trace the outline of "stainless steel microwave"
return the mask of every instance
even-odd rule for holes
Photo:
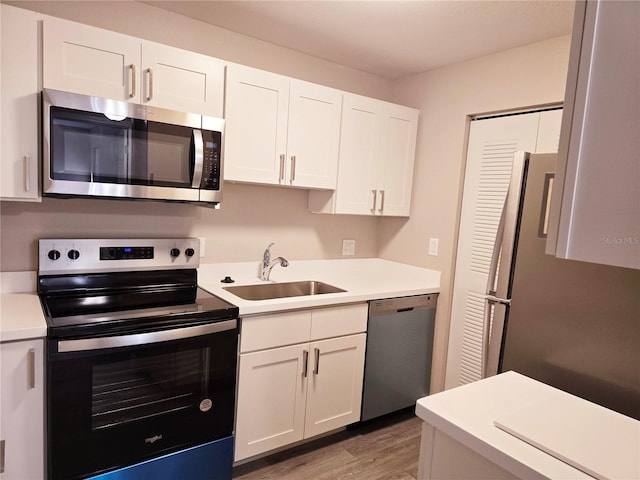
[[[222,199],[223,141],[224,123],[222,119],[59,91],[45,89],[42,96],[43,148],[42,192],[44,196],[70,197],[74,196],[196,202],[216,207]]]

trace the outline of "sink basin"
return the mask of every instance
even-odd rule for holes
[[[344,290],[322,282],[316,281],[300,281],[296,282],[274,283],[263,284],[247,285],[224,287],[223,289],[245,300],[265,300],[269,299],[324,294],[346,292]]]

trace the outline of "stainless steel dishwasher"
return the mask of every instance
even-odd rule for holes
[[[438,293],[415,296],[376,300],[369,302],[369,316],[368,321],[362,411],[361,421],[366,421],[414,405],[416,400],[429,394],[433,345],[433,336]]]

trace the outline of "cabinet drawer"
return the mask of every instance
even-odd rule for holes
[[[327,338],[363,332],[366,332],[367,325],[368,305],[366,302],[361,304],[357,304],[313,310],[312,314],[311,329],[311,340]]]
[[[241,325],[240,348],[241,353],[252,351],[299,343],[308,342],[310,337],[311,323],[311,319],[312,315],[311,310],[293,312],[244,318],[243,317]]]

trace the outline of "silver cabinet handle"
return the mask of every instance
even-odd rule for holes
[[[381,204],[379,210],[380,213],[382,213],[384,209],[385,192],[384,190],[380,190],[381,200]]]
[[[147,70],[148,78],[148,87],[146,99],[147,101],[151,101],[153,96],[153,71],[151,67],[150,66]]]
[[[309,352],[306,350],[304,350],[303,353],[303,377],[305,377],[305,379],[308,375],[308,362]]]
[[[296,170],[296,156],[291,156],[291,167],[290,182],[292,185],[295,180]]]
[[[5,440],[0,440],[0,473],[4,473],[5,469]]]
[[[377,191],[376,189],[372,189],[371,191],[373,195],[373,204],[371,210],[373,212],[375,212],[376,207],[377,203]]]
[[[286,155],[282,154],[280,156],[280,163],[279,180],[281,183],[284,179],[284,174],[285,160],[285,156]]]
[[[319,359],[320,351],[318,348],[314,348],[315,361],[315,365],[313,373],[316,375],[319,373]]]
[[[24,176],[24,188],[26,192],[29,192],[31,188],[30,181],[30,169],[31,159],[29,155],[25,155],[23,158]]]
[[[29,350],[27,356],[27,383],[28,389],[35,389],[35,351],[33,348]]]
[[[131,98],[135,97],[136,93],[136,84],[135,86],[136,81],[135,64],[132,63],[130,66],[131,76],[131,87],[129,97]]]

